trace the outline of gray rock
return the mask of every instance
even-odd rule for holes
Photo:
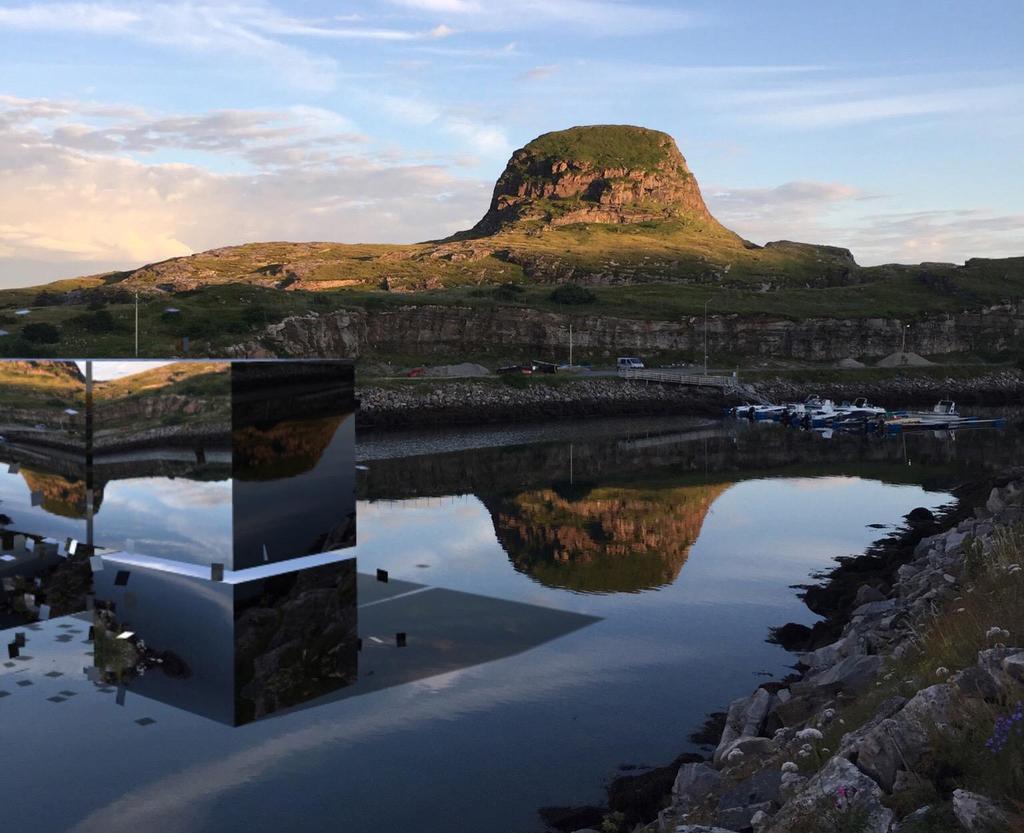
[[[855,598],[855,606],[859,607],[872,602],[884,601],[886,597],[876,588],[867,584],[863,584],[859,589]]]
[[[964,696],[974,699],[982,699],[988,701],[994,701],[999,698],[1001,691],[1001,684],[988,670],[975,665],[967,668],[954,675],[950,680]]]
[[[776,751],[775,743],[770,739],[763,737],[739,737],[722,749],[721,760],[714,765],[721,768],[731,764],[730,757],[731,753],[737,750],[742,753],[744,759],[758,759],[766,757]]]
[[[927,829],[924,825],[926,824],[929,816],[933,811],[931,805],[927,805],[919,808],[906,816],[892,828],[892,833],[918,833],[922,828]]]
[[[875,655],[868,656],[851,656],[844,659],[829,669],[791,686],[793,690],[815,690],[833,693],[860,693],[867,689],[874,680],[883,663],[882,657]]]
[[[866,726],[845,738],[840,748],[840,755],[854,763],[864,773],[888,792],[892,792],[898,771],[915,767],[927,749],[933,731],[948,732],[957,711],[957,691],[951,684],[940,684],[922,690],[890,717],[876,719]]]
[[[832,800],[840,787],[851,788],[855,791],[851,803],[852,808],[864,811],[866,817],[859,833],[889,833],[894,817],[893,812],[880,804],[882,793],[878,785],[843,757],[833,756],[820,771],[810,778],[798,794],[785,804],[772,820],[767,833],[789,833],[803,823],[817,819],[820,815],[822,799]]]
[[[704,825],[692,825],[684,824],[676,827],[675,833],[734,833],[734,831],[728,830],[723,828]]]
[[[717,823],[730,829],[741,830],[751,826],[751,819],[755,813],[762,811],[770,815],[779,800],[782,772],[774,769],[764,769],[754,774],[723,794],[718,803]]]
[[[1019,683],[1024,684],[1024,650],[1004,658],[1002,662],[1002,669],[1007,676]]]
[[[767,827],[770,821],[770,815],[767,811],[759,810],[750,818],[750,823],[753,833],[762,833]]]
[[[1001,809],[991,800],[984,796],[964,790],[959,789],[954,791],[952,801],[954,814],[961,827],[968,833],[1002,833],[1009,830],[1013,817]]]
[[[733,701],[728,710],[725,727],[713,757],[713,762],[718,767],[723,760],[724,754],[736,740],[745,737],[754,737],[760,733],[773,702],[773,695],[760,687],[754,694],[747,698],[741,698]]]
[[[705,763],[690,763],[681,765],[672,789],[674,804],[680,812],[686,812],[691,808],[719,790],[722,783],[722,776],[713,768]]]
[[[852,617],[876,618],[881,616],[894,610],[897,604],[897,599],[886,599],[878,601],[873,601],[860,605],[853,610]]]
[[[1003,511],[1006,507],[1006,505],[1003,501],[998,487],[994,487],[990,493],[990,495],[986,503],[986,508],[991,514],[995,515]]]

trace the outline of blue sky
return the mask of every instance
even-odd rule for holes
[[[41,2],[0,0],[0,286],[132,266],[222,245],[269,239],[406,242],[442,236],[475,223],[510,152],[544,131],[588,123],[634,123],[666,130],[676,138],[717,217],[755,243],[786,238],[848,246],[862,264],[1024,254],[1024,57],[1024,6],[1017,0],[978,2],[678,2],[593,0],[386,0],[347,3],[299,0]]]

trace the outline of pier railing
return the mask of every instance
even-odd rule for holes
[[[619,368],[618,373],[620,378],[682,385],[728,389],[737,386],[737,379],[733,376],[727,376],[696,374],[682,370],[673,369]]]

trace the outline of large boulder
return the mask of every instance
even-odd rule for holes
[[[832,694],[839,693],[857,694],[867,690],[873,682],[883,664],[883,657],[876,655],[849,656],[828,669],[791,686],[793,693],[820,692]]]
[[[694,806],[702,802],[720,790],[722,782],[722,776],[717,770],[705,763],[686,763],[680,767],[672,789],[673,803],[679,813],[686,813]]]
[[[844,758],[837,755],[830,759],[820,771],[810,778],[801,791],[781,808],[768,828],[766,833],[789,833],[796,828],[817,829],[806,825],[819,824],[822,830],[827,830],[824,814],[838,822],[844,818],[861,822],[857,833],[888,833],[893,823],[893,811],[881,805],[882,792],[879,786]],[[841,789],[846,797],[840,798]]]
[[[751,822],[754,815],[760,812],[770,815],[778,805],[782,772],[775,769],[762,769],[723,794],[718,803],[717,823],[732,830],[743,830],[752,826]]]
[[[758,736],[763,728],[765,720],[773,702],[773,695],[760,687],[754,694],[747,698],[740,698],[731,702],[726,719],[726,724],[713,757],[714,766],[720,766],[733,743],[741,738]]]
[[[954,791],[952,801],[954,814],[958,822],[966,833],[1004,833],[1011,829],[1011,823],[1020,823],[1020,818],[1016,819],[985,796],[959,789]]]
[[[869,724],[844,738],[841,744],[839,754],[853,763],[887,792],[892,792],[898,771],[915,767],[927,750],[933,731],[950,732],[958,710],[959,694],[953,685],[939,684],[920,691],[901,708],[890,716],[875,719]],[[889,712],[895,701],[887,701]]]

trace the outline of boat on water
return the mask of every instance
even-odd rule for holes
[[[899,411],[891,414],[881,420],[881,427],[890,432],[921,430],[939,430],[972,427],[999,427],[1006,424],[1004,418],[982,418],[962,415],[958,412],[955,401],[949,400],[941,400],[928,412]]]

